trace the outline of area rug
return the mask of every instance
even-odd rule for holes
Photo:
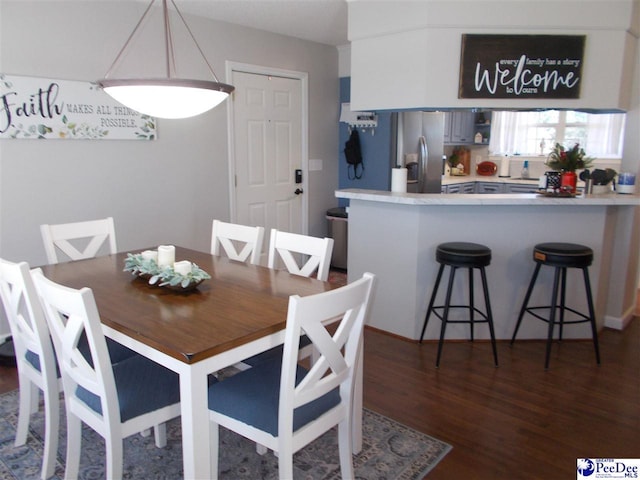
[[[358,479],[377,479],[420,480],[452,449],[448,444],[409,428],[377,413],[364,409],[363,449],[354,459],[355,474]],[[21,447],[14,446],[18,407],[18,391],[0,395],[0,479],[39,480],[44,436],[44,416],[41,410],[32,417],[27,444]],[[177,418],[167,424],[167,447],[160,449],[155,447],[153,435],[146,437],[135,435],[125,440],[123,479],[182,479],[182,459],[180,423]],[[236,480],[278,479],[277,458],[270,452],[262,456],[256,453],[255,444],[225,429],[220,430],[220,479]],[[316,479],[337,480],[341,478],[338,457],[336,430],[332,430],[294,455],[294,478],[307,480]],[[79,478],[84,480],[105,478],[104,463],[104,443],[101,437],[85,426],[83,432],[80,472]],[[64,408],[60,407],[62,429],[54,479],[59,480],[64,477],[64,464],[66,445]]]

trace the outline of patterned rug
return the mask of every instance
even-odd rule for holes
[[[420,480],[452,449],[449,445],[429,436],[413,430],[388,418],[365,409],[363,429],[363,450],[353,458],[356,477],[360,479],[387,479]],[[44,418],[42,411],[32,416],[27,444],[21,447],[14,446],[18,406],[18,390],[0,395],[0,479],[39,479],[42,457]],[[167,423],[167,447],[160,449],[155,447],[153,435],[146,437],[135,435],[125,439],[124,479],[182,479],[182,458],[180,424],[177,419]],[[255,444],[225,429],[220,430],[220,479],[278,479],[277,459],[271,451],[262,457],[255,452]],[[333,429],[294,455],[294,475],[296,479],[340,479],[336,433]],[[101,479],[105,478],[104,463],[104,443],[101,437],[85,426],[83,432],[80,472],[80,479]],[[63,479],[66,444],[65,432],[62,430],[54,480]],[[61,426],[65,426],[64,407],[62,407]]]

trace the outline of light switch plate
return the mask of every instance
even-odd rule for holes
[[[322,171],[323,169],[323,160],[321,159],[309,159],[309,171]]]

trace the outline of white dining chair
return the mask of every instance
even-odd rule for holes
[[[100,251],[104,244],[108,241],[108,253],[113,254],[117,252],[114,222],[112,216],[104,219],[54,225],[44,224],[40,226],[47,259],[50,264],[59,263],[58,250],[63,253],[71,260],[78,260],[95,257]]]
[[[264,235],[264,227],[256,226],[254,227],[231,223],[224,222],[214,219],[212,227],[211,254],[219,257],[222,249],[230,259],[245,262],[250,258],[250,263],[256,265],[260,265]]]
[[[47,325],[37,295],[27,262],[13,263],[0,258],[0,295],[10,327],[15,352],[19,385],[19,407],[16,431],[15,446],[25,446],[31,415],[39,410],[39,389],[44,393],[45,428],[44,449],[41,476],[43,480],[50,477],[54,474],[58,443],[60,406],[60,393],[62,389],[62,383],[57,373],[57,364]]]
[[[338,424],[339,454],[342,478],[354,479],[352,460],[352,433],[353,397],[362,344],[363,330],[370,302],[375,275],[366,272],[361,279],[337,289],[304,297],[293,295],[289,301],[283,356],[239,373],[209,387],[208,396],[211,425],[212,459],[212,473],[217,474],[219,425],[229,429],[276,452],[278,457],[280,479],[293,479],[293,454]],[[303,333],[308,336],[319,353],[317,361],[307,370],[298,363],[299,338]],[[327,330],[329,324],[336,329]]]
[[[78,290],[60,285],[47,279],[38,268],[32,274],[51,334],[59,363],[64,387],[67,416],[67,448],[65,480],[78,477],[83,422],[104,438],[106,450],[106,478],[122,478],[123,462],[123,439],[135,433],[148,431],[154,427],[157,447],[166,445],[165,422],[180,415],[179,377],[175,373],[138,354],[112,365],[92,290],[86,287]],[[83,334],[87,337],[90,355],[87,359],[79,346]]]
[[[283,262],[287,270],[292,274],[310,277],[315,273],[318,280],[327,281],[330,268],[330,264],[334,241],[330,238],[321,238],[271,229],[268,262],[268,268],[276,268],[279,259]]]
[[[285,232],[272,229],[270,239],[268,262],[268,268],[276,268],[277,259],[281,258],[287,270],[292,274],[309,277],[316,273],[318,279],[325,281],[328,279],[331,258],[334,240],[330,238],[321,238]],[[282,345],[248,358],[236,364],[237,369],[245,369],[254,366],[276,356],[282,356]],[[314,355],[313,349],[307,337],[302,335],[300,347],[300,358],[305,358]]]

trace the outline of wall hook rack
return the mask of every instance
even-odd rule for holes
[[[371,134],[374,135],[378,122],[378,116],[374,112],[352,111],[350,108],[350,103],[342,103],[341,109],[340,122],[347,123],[349,127],[349,132],[350,134],[353,128],[360,128],[364,133],[368,127],[371,129]]]

